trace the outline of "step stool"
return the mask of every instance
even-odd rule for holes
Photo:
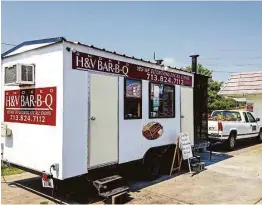
[[[205,163],[203,162],[201,162],[200,156],[195,156],[191,158],[190,157],[190,162],[191,170],[194,172],[199,172],[203,170],[204,170],[205,166]]]
[[[204,170],[205,166],[205,163],[203,162],[199,162],[190,164],[191,166],[191,170],[194,172],[199,172],[203,170]]]
[[[123,195],[127,194],[128,190],[129,192],[129,187],[125,184],[123,179],[121,176],[117,175],[112,175],[114,176],[111,176],[93,181],[93,185],[95,186],[98,191],[98,195],[107,199],[113,204],[114,204],[117,198],[123,197]]]
[[[199,162],[200,164],[201,158],[200,160],[200,156],[192,156],[194,157],[190,158],[190,162],[194,163]]]

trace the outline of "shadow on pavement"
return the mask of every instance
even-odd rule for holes
[[[252,139],[251,137],[251,139],[247,139],[237,140],[236,142],[236,146],[234,151],[238,151],[249,147],[256,146],[258,144],[256,139]],[[219,143],[217,144],[213,146],[212,145],[212,150],[216,152],[226,153],[230,153],[232,151],[227,150],[225,144]]]
[[[205,166],[207,167],[213,164],[218,163],[222,161],[226,160],[233,157],[234,156],[224,153],[212,152],[211,159],[210,161],[210,156],[209,152],[205,152],[203,153],[197,153],[197,155],[198,155],[201,157],[201,161],[204,162],[205,162]]]
[[[91,183],[89,183],[83,178],[72,180],[68,183],[64,184],[59,184],[58,191],[52,193],[52,189],[47,188],[43,188],[42,185],[41,176],[17,181],[13,183],[17,186],[40,196],[60,204],[79,204],[102,203],[106,203],[106,201],[102,198],[97,195],[97,192]],[[130,192],[140,192],[140,189],[162,182],[180,175],[188,172],[182,169],[180,172],[174,172],[172,176],[168,176],[166,175],[152,181],[145,181],[140,179],[140,176],[137,175],[137,170],[135,167],[131,168],[129,167],[124,177],[130,187]],[[124,199],[123,203],[127,203],[133,199],[129,194]]]
[[[96,194],[96,191],[91,184],[90,184],[84,179],[78,179],[72,180],[68,183],[55,183],[58,185],[58,189],[53,191],[53,189],[47,188],[43,188],[42,185],[41,177],[33,177],[35,178],[31,178],[23,180],[15,181],[14,184],[19,187],[50,200],[56,203],[63,204],[84,204],[95,203],[100,201],[101,202],[104,200]]]
[[[84,178],[80,177],[76,179],[72,180],[68,183],[62,184],[59,183],[59,190],[52,193],[52,189],[42,187],[41,177],[32,178],[18,181],[14,182],[18,186],[53,201],[57,203],[66,203],[70,204],[75,203],[83,204],[96,203],[104,203],[102,198],[97,195],[97,192],[91,183]],[[146,187],[160,183],[183,174],[188,173],[187,163],[183,163],[183,166],[180,172],[174,172],[171,176],[165,175],[157,179],[152,181],[148,181],[142,180],[140,174],[139,167],[133,166],[129,166],[125,167],[119,171],[118,168],[114,169],[108,170],[107,174],[114,173],[114,174],[118,173],[125,178],[130,187],[130,192],[140,192],[140,190]],[[210,156],[208,151],[204,152],[196,153],[196,155],[200,156],[202,162],[205,162],[205,166],[207,167],[211,165],[228,159],[234,157],[230,153],[224,149],[222,145],[217,145],[212,148],[213,153],[210,161]],[[238,142],[236,150],[239,150],[256,145],[256,142],[249,140],[244,140]],[[127,196],[125,203],[132,200],[134,198]],[[192,173],[192,177],[193,176],[199,173]]]
[[[204,153],[197,153],[197,155],[201,156],[201,161],[205,162],[205,165],[208,166],[225,160],[230,158],[235,157],[230,153],[233,152],[240,151],[240,150],[251,147],[256,146],[257,144],[256,140],[252,139],[246,139],[242,140],[238,140],[234,151],[229,151],[226,149],[224,144],[220,143],[216,144],[217,145],[212,146],[212,152],[211,161],[210,158],[209,151]]]

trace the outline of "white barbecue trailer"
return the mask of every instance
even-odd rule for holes
[[[1,85],[1,136],[2,160],[20,167],[42,173],[50,173],[50,167],[54,168],[53,177],[62,180],[86,174],[91,170],[115,164],[121,164],[138,160],[150,160],[151,150],[158,151],[164,155],[164,150],[175,143],[180,132],[187,132],[191,138],[191,144],[195,145],[194,110],[194,78],[196,74],[177,69],[167,68],[162,65],[97,48],[93,46],[84,45],[78,42],[71,42],[62,37],[25,42],[2,54]]]

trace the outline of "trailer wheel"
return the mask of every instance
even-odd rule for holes
[[[228,149],[232,151],[233,150],[235,149],[236,143],[236,138],[237,136],[235,132],[231,133],[228,139],[227,144]]]
[[[259,134],[257,138],[258,142],[258,143],[262,143],[262,129],[261,127]]]
[[[170,171],[172,163],[174,153],[175,149],[176,146],[175,145],[169,146],[161,158],[161,165],[160,174],[163,175],[169,175],[170,173]]]
[[[161,160],[161,156],[150,156],[149,158],[148,156],[144,163],[143,166],[144,164],[144,178],[147,180],[154,180],[158,178],[160,174]]]

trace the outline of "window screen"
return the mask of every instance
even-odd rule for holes
[[[32,81],[32,76],[33,78],[32,74],[33,76],[33,68],[32,66],[28,66],[22,65],[22,81]]]
[[[174,118],[175,116],[175,87],[173,86],[166,85],[153,83],[149,83],[149,118]]]
[[[130,78],[125,78],[124,83],[124,90],[125,88],[124,97],[124,119],[141,119],[142,117],[142,81],[140,80],[128,79]]]
[[[222,120],[237,121],[241,121],[241,116],[239,112],[231,111],[214,111],[211,116],[210,120]]]

